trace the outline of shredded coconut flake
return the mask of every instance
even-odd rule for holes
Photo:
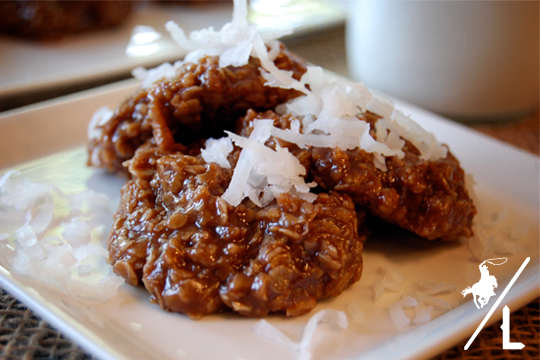
[[[282,332],[263,319],[262,319],[256,323],[254,327],[254,331],[258,334],[265,338],[278,344],[290,350],[294,350],[296,351],[300,349],[300,343],[294,342]]]
[[[417,324],[421,323],[425,323],[431,320],[431,312],[433,311],[433,307],[431,306],[427,306],[423,304],[419,304],[415,309],[416,313],[416,315],[414,319],[413,318],[413,322]]]
[[[446,157],[448,149],[444,146],[440,145],[434,136],[425,130],[410,118],[398,110],[395,110],[391,119],[392,128],[402,137],[408,140],[419,150],[421,159],[426,160],[430,160],[432,161],[437,159]]]
[[[425,295],[421,293],[417,293],[416,295],[418,299],[424,303],[424,304],[431,305],[435,308],[441,310],[448,310],[452,308],[452,307],[449,302],[443,299],[438,298],[431,296]]]
[[[392,321],[395,325],[396,327],[401,328],[405,327],[406,326],[410,323],[410,320],[405,313],[402,306],[401,301],[396,301],[389,306],[389,314]]]
[[[224,137],[218,140],[211,138],[207,139],[205,143],[205,149],[201,149],[201,154],[204,160],[208,163],[216,163],[221,166],[225,168],[231,168],[231,165],[227,158],[227,156],[233,151],[233,146],[230,137]]]
[[[123,279],[111,273],[111,267],[107,263],[108,251],[103,247],[105,239],[94,237],[106,226],[114,211],[110,200],[104,195],[89,191],[73,195],[66,195],[53,185],[32,183],[19,178],[15,173],[11,172],[0,178],[0,225],[10,230],[4,236],[7,241],[0,244],[3,252],[14,271],[43,282],[53,284],[77,296],[84,296],[105,301],[115,294],[118,287],[123,283]],[[56,206],[64,207],[67,202],[69,209],[61,208],[60,214],[68,210],[69,214],[65,218],[54,219]],[[8,242],[10,237],[16,240],[12,243]],[[9,218],[9,223],[4,223]],[[55,197],[59,199],[57,204]]]
[[[383,274],[382,281],[379,277],[371,286],[374,293],[374,301],[377,301],[387,289],[394,291],[399,291],[402,289],[406,279],[405,275],[398,270],[391,266],[381,266],[378,271]]]
[[[457,286],[454,284],[441,283],[423,280],[421,280],[416,284],[423,290],[420,290],[421,293],[429,296],[438,295],[443,293],[452,292],[456,290]]]
[[[167,22],[165,26],[178,46],[188,51],[184,59],[174,64],[165,63],[151,70],[135,68],[132,74],[141,81],[142,88],[150,87],[156,81],[172,78],[182,64],[195,61],[204,56],[219,56],[219,67],[233,66],[238,67],[247,64],[250,57],[258,58],[261,63],[260,71],[268,86],[297,90],[304,94],[277,107],[276,111],[281,114],[287,112],[302,120],[303,134],[298,130],[271,129],[272,135],[296,144],[301,147],[313,146],[349,149],[360,148],[373,154],[375,167],[383,171],[387,170],[385,157],[394,156],[400,158],[404,155],[402,149],[406,139],[417,147],[423,160],[433,160],[446,157],[447,148],[439,144],[435,138],[404,114],[394,109],[392,101],[381,95],[373,95],[364,84],[340,81],[326,76],[321,67],[309,66],[300,80],[293,79],[293,71],[279,70],[273,61],[280,52],[280,44],[275,40],[285,33],[266,34],[264,37],[257,33],[256,25],[247,23],[247,1],[235,0],[232,20],[217,31],[211,27],[197,31],[193,31],[188,35],[173,21]],[[316,197],[309,193],[309,188],[300,177],[298,167],[287,150],[277,148],[274,152],[280,156],[279,167],[267,161],[259,163],[254,160],[276,158],[256,144],[243,141],[230,135],[236,144],[244,148],[245,156],[241,156],[231,183],[224,196],[228,204],[237,205],[246,196],[256,204],[262,207],[280,193],[291,191],[311,202]],[[225,167],[230,166],[224,155],[227,149],[211,149],[207,146],[202,155],[209,162],[215,162]],[[371,136],[369,123],[359,119],[368,110],[383,117],[377,122],[377,140]],[[158,39],[159,35],[152,29],[143,28],[143,33],[151,35],[152,39]],[[141,31],[135,31],[131,42],[136,42]],[[101,113],[95,119],[105,119],[108,113]],[[100,135],[89,131],[91,137]],[[278,172],[279,168],[284,168],[286,173]],[[242,186],[235,190],[232,186]]]
[[[404,284],[406,279],[405,275],[398,270],[393,267],[389,266],[384,266],[380,268],[385,272],[385,274],[382,280],[384,287],[393,291],[400,291]]]
[[[298,360],[311,360],[310,346],[316,329],[319,323],[328,323],[337,325],[343,329],[347,328],[348,324],[346,315],[341,311],[329,309],[325,309],[318,312],[311,317],[304,328],[302,338],[300,342],[295,342],[265,320],[260,320],[254,327],[254,331],[258,334],[290,350],[299,351]]]
[[[389,313],[392,320],[396,327],[401,329],[410,324],[410,320],[405,313],[404,308],[417,308],[419,305],[416,299],[410,296],[404,296],[401,300],[397,301],[390,305],[389,309]]]
[[[362,305],[361,307],[361,302],[357,300],[353,300],[353,301],[347,304],[347,309],[349,313],[353,319],[363,319],[365,316],[363,312],[361,311]]]
[[[527,236],[528,232],[528,226],[520,223],[512,223],[509,219],[510,210],[507,205],[500,210],[490,210],[485,212],[481,212],[475,217],[473,225],[474,236],[465,240],[470,251],[477,260],[481,261],[501,255],[513,255],[526,252],[526,249],[520,244],[520,240]],[[465,183],[470,196],[476,204],[480,203],[474,192],[473,186],[474,182],[470,176],[466,174]]]
[[[300,353],[299,360],[307,360],[311,359],[311,354],[309,350],[313,336],[318,324],[322,322],[325,323],[335,324],[342,328],[342,329],[346,329],[348,326],[346,315],[341,311],[334,310],[330,309],[326,309],[320,311],[312,316],[309,320],[304,329],[304,331],[300,345]]]
[[[67,242],[75,248],[83,245],[87,245],[90,241],[90,234],[92,229],[89,224],[79,218],[71,218],[69,223],[62,223],[64,230],[62,235]]]
[[[371,286],[372,289],[374,293],[374,301],[377,301],[382,295],[385,291],[386,289],[381,280],[382,279],[377,279]]]

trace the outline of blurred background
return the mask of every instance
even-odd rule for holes
[[[449,117],[472,121],[488,121],[507,120],[529,114],[538,107],[539,85],[539,3],[535,1],[408,1],[358,1],[351,5],[347,25],[347,51],[351,76],[364,82],[369,86]]]

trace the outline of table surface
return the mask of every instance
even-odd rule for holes
[[[85,359],[93,358],[37,316],[9,294],[0,289],[0,359]],[[522,350],[502,350],[502,342],[501,321],[482,331],[469,349],[464,352],[465,341],[440,355],[436,359],[540,359],[539,346],[540,321],[539,308],[540,299],[537,299],[511,315],[512,342],[522,342],[527,346]],[[340,26],[331,29],[290,39],[286,41],[289,48],[310,62],[344,76],[348,77],[349,73],[347,68],[344,27]],[[534,154],[539,155],[539,114],[537,110],[520,118],[506,122],[486,123],[468,123],[472,128]],[[0,100],[0,111],[47,99],[51,94],[58,96],[98,85],[102,83],[81,84],[74,88],[58,89],[48,94],[34,94],[8,102]],[[119,74],[113,79],[109,79],[110,82],[129,77],[129,74]]]

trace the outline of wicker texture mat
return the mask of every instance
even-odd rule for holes
[[[53,359],[65,360],[86,359],[92,358],[84,352],[75,344],[63,336],[46,322],[38,317],[12,296],[3,290],[0,290],[0,358],[7,360]]]
[[[539,139],[540,129],[539,113],[537,108],[537,112],[515,122],[510,122],[495,124],[478,124],[471,126],[476,130],[507,143],[511,144],[522,149],[530,152],[536,155],[540,155],[540,143]]]

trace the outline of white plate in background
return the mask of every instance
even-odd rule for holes
[[[325,324],[318,327],[312,346],[313,359],[408,359],[433,356],[471,336],[497,298],[492,299],[484,309],[477,310],[470,297],[463,298],[459,291],[477,282],[480,276],[478,269],[479,261],[472,256],[466,245],[460,242],[443,243],[422,241],[413,243],[395,239],[384,243],[367,242],[364,254],[364,272],[361,280],[338,297],[321,301],[311,313],[291,319],[272,315],[266,319],[296,341],[300,339],[303,327],[311,315],[322,309],[331,308],[345,311],[350,301],[359,300],[366,319],[360,321],[349,318],[349,326],[345,331]],[[297,354],[258,336],[252,330],[257,320],[229,314],[210,315],[196,322],[180,314],[166,313],[148,301],[148,295],[144,289],[123,285],[118,295],[107,303],[98,304],[70,296],[54,287],[13,273],[8,262],[0,257],[0,284],[70,338],[100,359],[172,359],[295,359]],[[509,207],[509,220],[529,227],[527,236],[520,240],[525,252],[508,256],[506,265],[489,267],[499,282],[498,296],[528,255],[531,261],[491,318],[489,324],[501,318],[504,304],[516,310],[539,296],[539,158],[484,136],[418,108],[398,101],[395,106],[407,113],[449,146],[466,171],[474,175],[480,200],[478,206],[481,213]],[[137,86],[129,81],[13,111],[0,115],[0,154],[9,149],[14,133],[24,141],[25,129],[35,128],[27,143],[30,148],[16,164],[24,178],[38,182],[53,182],[61,188],[90,188],[118,196],[122,180],[85,166],[84,133],[92,111],[104,105],[114,106]],[[441,296],[454,307],[426,324],[413,326],[401,331],[395,328],[388,315],[388,306],[403,295],[416,289],[415,285],[420,279],[457,284],[457,291]],[[381,265],[392,265],[408,276],[403,292],[387,292],[375,303],[370,286],[381,276],[378,270]],[[18,157],[16,148],[10,155]],[[45,153],[54,155],[42,157]]]
[[[52,89],[61,88],[90,82],[130,73],[132,69],[138,66],[152,67],[167,61],[174,61],[182,58],[186,53],[172,41],[164,26],[167,21],[174,20],[187,33],[211,26],[218,30],[232,18],[232,1],[219,2],[213,1],[202,4],[179,4],[173,5],[138,3],[129,19],[118,28],[82,34],[67,38],[58,42],[38,42],[0,35],[0,99],[28,93],[37,93]],[[294,30],[294,36],[344,23],[345,15],[342,4],[330,4],[324,1],[312,3],[300,12],[295,8],[284,17],[263,16],[256,14],[255,19],[264,23],[260,31],[270,31],[270,26],[280,24]],[[126,56],[125,51],[131,37],[132,29],[138,25],[150,26],[163,35],[157,51],[145,56],[135,57]]]
[[[186,54],[174,44],[166,32],[164,25],[168,20],[174,20],[188,32],[212,25],[218,29],[231,19],[232,3],[213,3],[206,5],[190,6],[158,5],[136,6],[128,20],[117,28],[81,34],[56,42],[38,42],[9,37],[2,35],[0,39],[0,70],[0,97],[42,91],[51,88],[57,88],[109,77],[123,73],[128,74],[135,66],[153,66],[166,61],[174,61]],[[129,57],[124,53],[131,36],[131,30],[137,25],[152,26],[166,37],[159,51],[145,57]]]

